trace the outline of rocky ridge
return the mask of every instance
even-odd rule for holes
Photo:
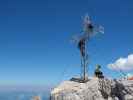
[[[115,80],[107,79],[103,78],[103,79],[96,78],[92,77],[94,78],[89,78],[89,81],[85,83],[76,82],[74,81],[66,81],[62,82],[59,86],[55,88],[51,91],[51,95],[50,99],[53,100],[133,100],[133,81],[129,80]]]

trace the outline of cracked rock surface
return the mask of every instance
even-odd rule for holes
[[[133,81],[129,80],[118,80],[102,79],[94,78],[90,78],[88,82],[84,83],[82,83],[71,81],[66,81],[62,82],[59,86],[55,88],[51,91],[51,95],[50,99],[53,100],[133,100]]]

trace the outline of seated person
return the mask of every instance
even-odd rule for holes
[[[100,78],[104,78],[102,71],[100,70],[101,66],[100,65],[96,65],[95,73],[94,73],[96,77]]]

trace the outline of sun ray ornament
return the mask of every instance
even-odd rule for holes
[[[81,60],[81,78],[82,82],[87,82],[88,80],[88,73],[87,75],[88,69],[87,71],[88,67],[87,69],[88,63],[88,62],[87,45],[86,47],[87,43],[90,39],[91,38],[96,35],[100,33],[104,34],[102,33],[104,33],[104,28],[100,25],[96,25],[92,23],[94,22],[92,22],[90,17],[87,15],[89,14],[85,15],[83,22],[83,29],[81,33],[83,34],[79,35],[81,36],[75,37],[73,39],[76,43],[79,50],[80,50]]]

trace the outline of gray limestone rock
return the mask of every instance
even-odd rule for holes
[[[76,82],[72,81],[65,81],[51,91],[51,100],[133,100],[133,81],[125,80],[115,80],[103,79],[93,78],[89,78],[89,81],[85,83]]]

